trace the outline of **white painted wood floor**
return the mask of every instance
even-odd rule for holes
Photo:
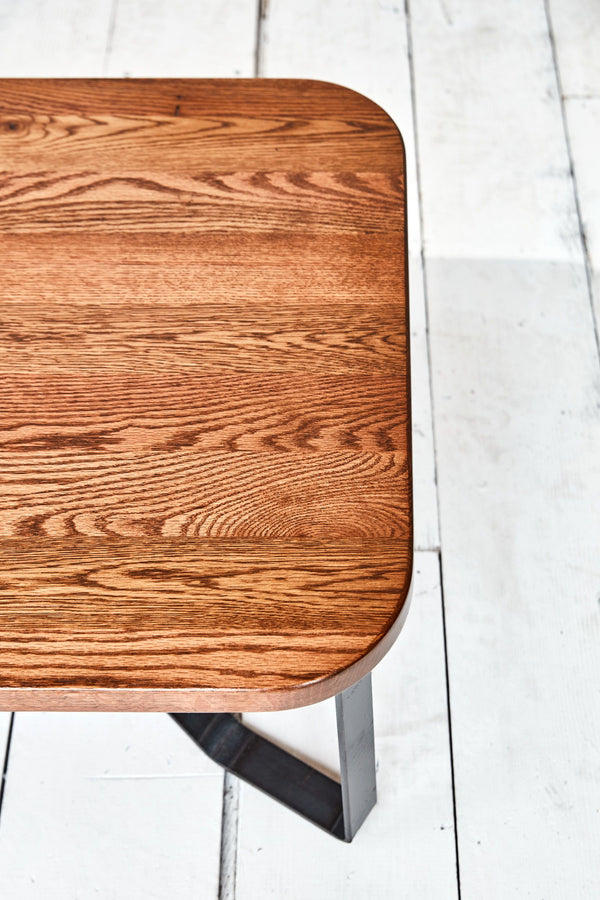
[[[600,3],[585,0],[262,0],[208,0],[0,0],[0,76],[297,76],[336,81],[362,91],[386,108],[402,129],[408,150],[412,315],[417,572],[413,607],[400,641],[373,675],[380,802],[352,845],[341,845],[254,791],[224,777],[165,715],[0,713],[0,745],[7,748],[0,816],[0,896],[4,900],[117,898],[121,900],[261,900],[266,897],[314,900],[581,898],[600,898],[600,364],[598,345],[600,298]],[[333,702],[291,713],[247,716],[251,722],[329,768],[337,767]]]

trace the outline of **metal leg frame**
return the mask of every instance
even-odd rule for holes
[[[376,783],[371,678],[370,673],[353,686],[335,697],[341,774],[341,784],[249,729],[231,714],[212,713],[170,714],[175,721],[210,758],[243,780],[251,784],[336,837],[350,842],[376,802]]]

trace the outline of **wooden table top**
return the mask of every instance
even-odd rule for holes
[[[285,80],[0,80],[0,709],[258,710],[300,706],[336,694],[370,670],[390,647],[404,620],[412,568],[412,522],[404,151],[398,131],[383,110],[353,91],[320,82]]]

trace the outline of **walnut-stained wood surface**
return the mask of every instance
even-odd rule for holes
[[[390,646],[404,620],[412,567],[412,532],[404,168],[402,141],[389,117],[364,97],[336,86],[304,81],[106,81],[6,80],[0,82],[0,699],[3,708],[243,710],[291,707],[332,696],[372,668]]]

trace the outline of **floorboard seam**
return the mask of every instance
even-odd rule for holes
[[[112,54],[114,36],[115,32],[118,7],[118,0],[113,0],[110,13],[109,24],[102,71],[103,76],[107,75],[110,58]]]
[[[433,447],[434,480],[436,500],[437,532],[438,540],[441,546],[441,523],[438,484],[438,469],[433,386],[432,365],[430,343],[429,310],[429,301],[425,253],[421,171],[420,166],[418,128],[416,108],[416,87],[414,61],[411,19],[410,0],[404,0],[404,4],[410,85],[415,163],[420,231],[420,256],[423,285],[425,325],[425,342],[427,362],[429,396],[430,400],[432,437]]]
[[[447,713],[451,780],[454,835],[457,887],[458,900],[461,900],[461,885],[459,851],[455,774],[453,736],[451,711],[450,686],[446,619],[442,556],[441,550],[438,555],[439,570],[443,636],[446,691]]]
[[[435,548],[439,564],[446,693],[451,779],[455,858],[458,900],[461,900],[461,889],[454,764],[447,643],[442,563],[442,540],[440,507],[438,485],[438,463],[432,366],[430,343],[429,314],[429,300],[425,254],[421,171],[420,165],[418,128],[416,106],[416,85],[411,20],[410,0],[404,0],[407,46],[410,81],[413,131],[421,245],[421,265],[423,282],[427,363],[429,379],[429,391],[432,422],[433,454],[438,537],[439,546]]]
[[[566,99],[564,94],[552,19],[549,0],[544,0],[544,4],[546,20],[560,106],[563,129],[568,158],[575,205],[583,256],[594,333],[598,360],[600,364],[600,339],[594,306],[592,274],[589,250],[582,216],[578,184],[576,175],[569,130],[566,108]]]
[[[254,77],[262,77],[262,46],[264,34],[263,33],[263,24],[267,16],[267,4],[268,0],[256,0],[257,7],[256,16],[255,54],[254,59]]]
[[[1,823],[1,818],[4,794],[7,777],[11,744],[12,738],[15,715],[14,711],[10,717],[9,727],[7,737],[2,773],[0,784],[0,821]]]

